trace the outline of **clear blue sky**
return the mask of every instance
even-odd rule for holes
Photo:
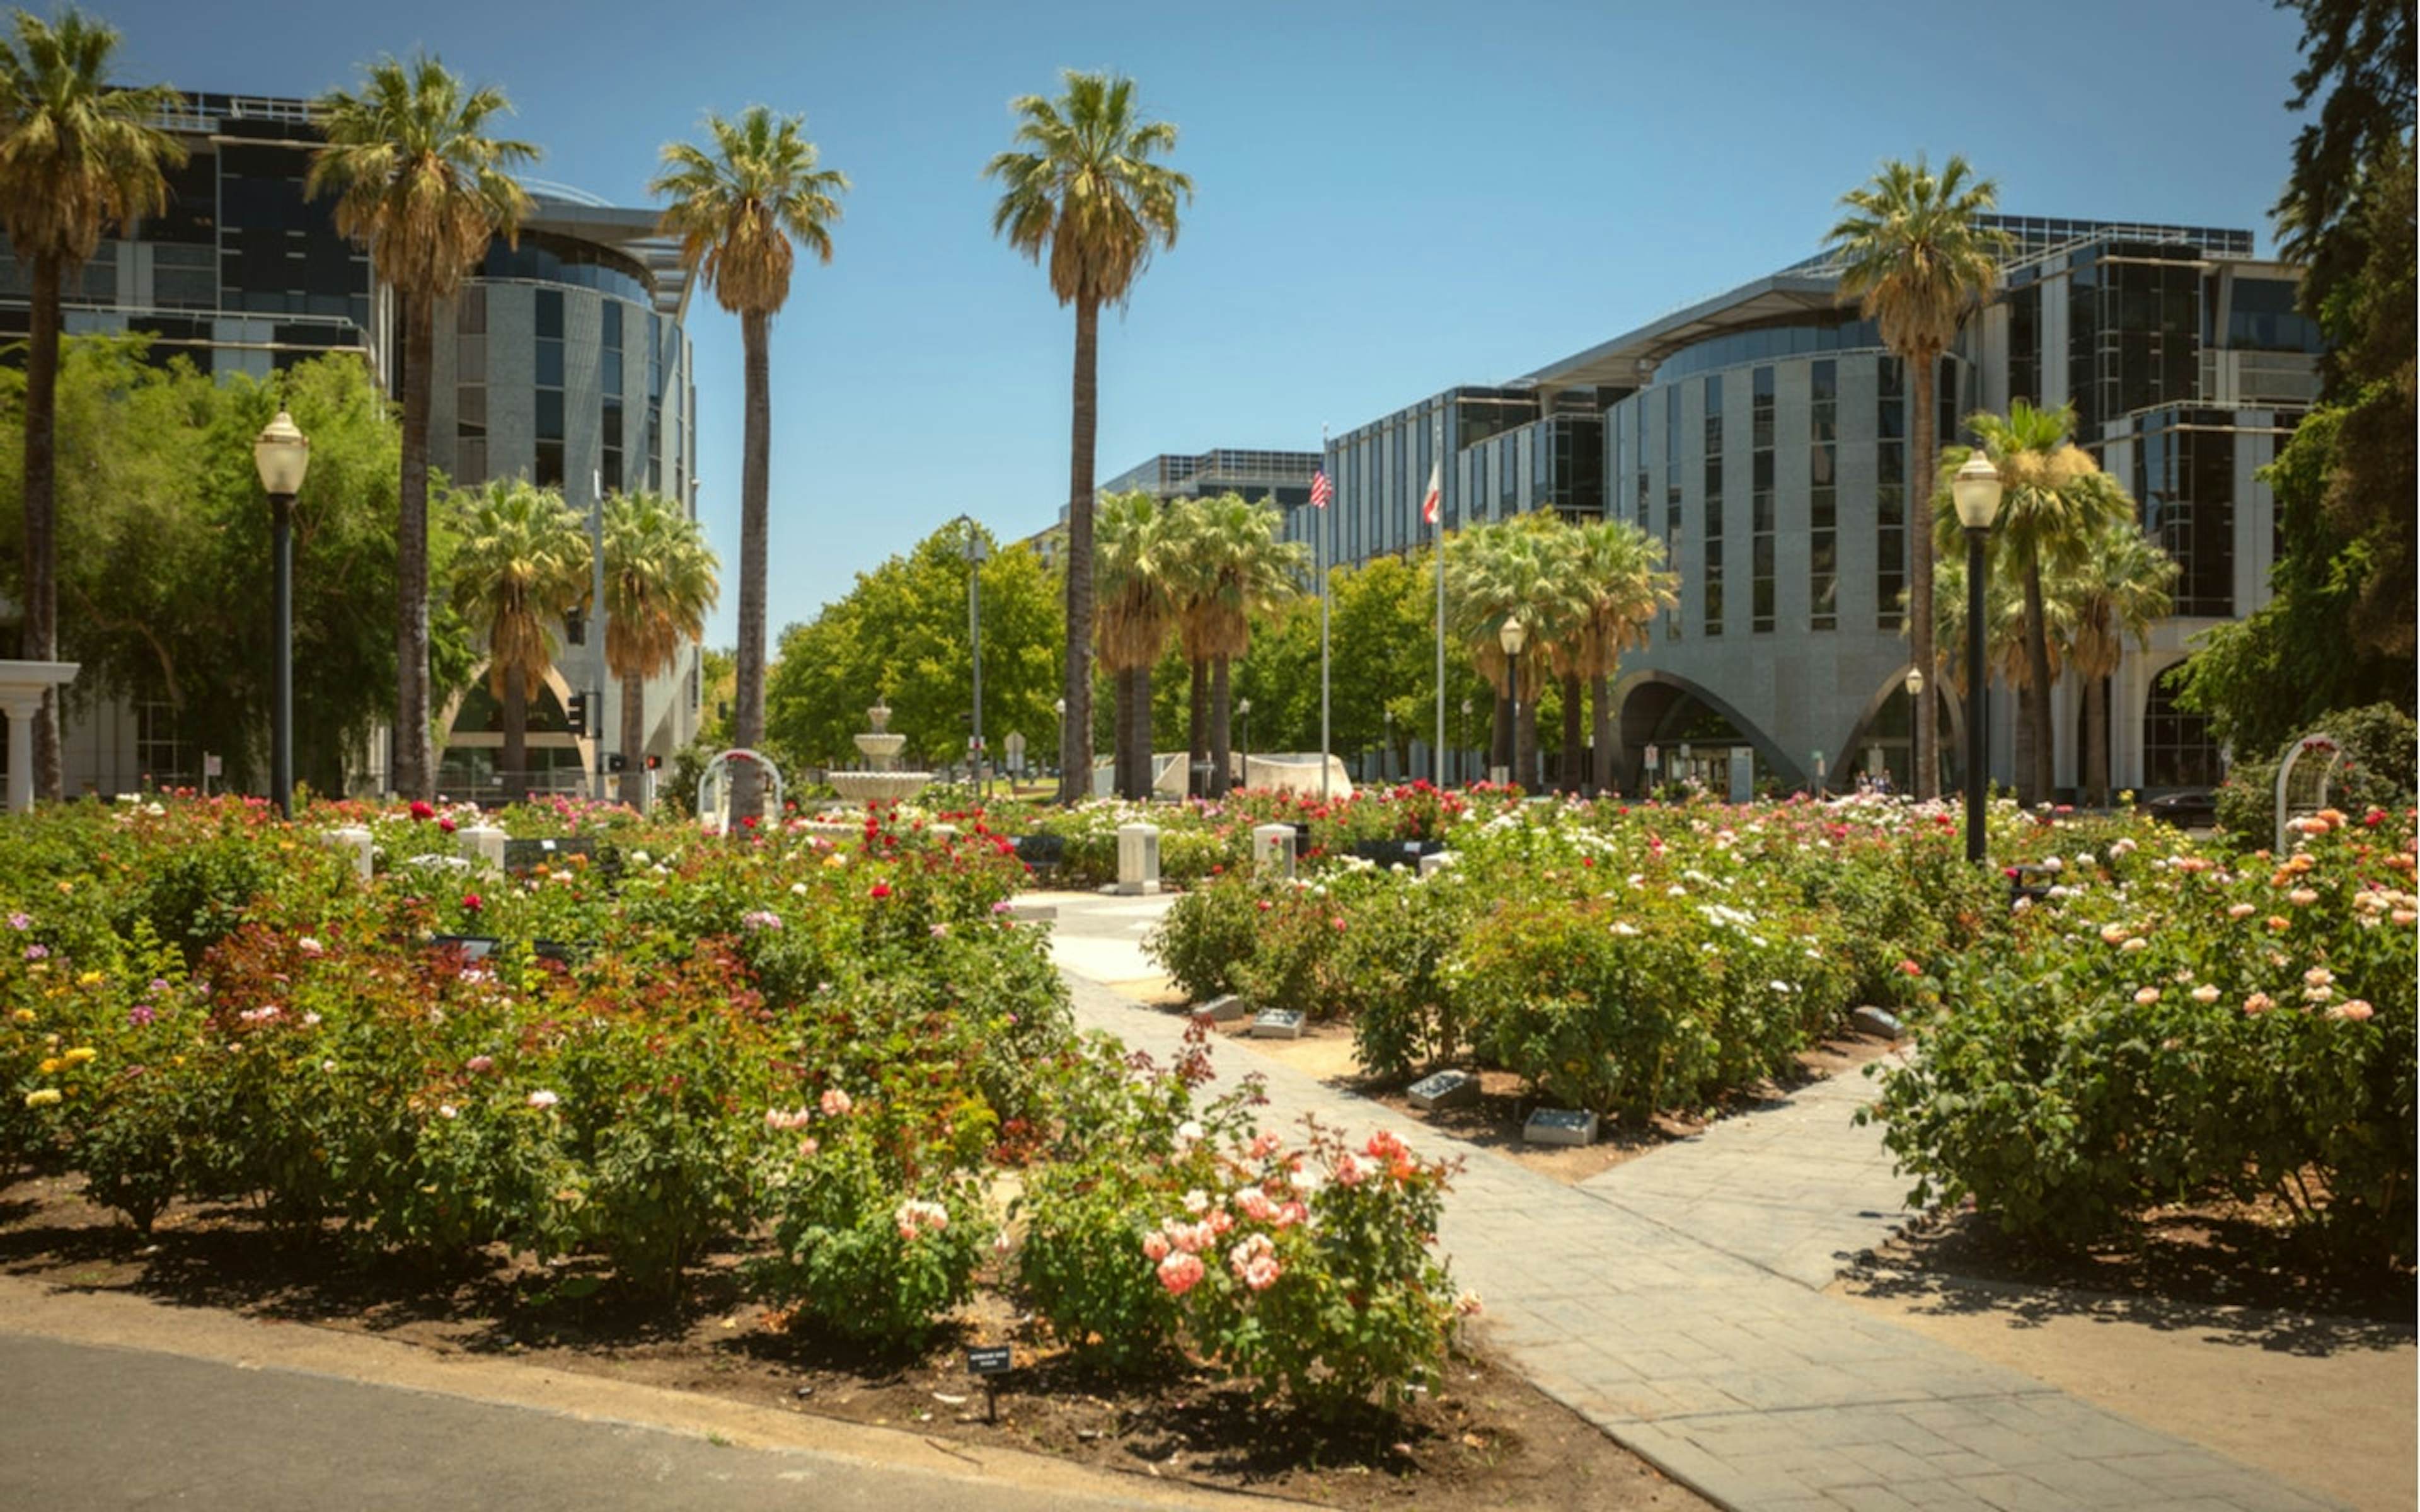
[[[128,74],[197,89],[305,94],[351,82],[360,60],[427,46],[466,75],[505,87],[549,178],[640,204],[660,144],[754,101],[803,114],[827,163],[852,177],[832,266],[802,268],[773,336],[772,625],[810,617],[862,570],[963,511],[1012,538],[1047,524],[1065,498],[1072,324],[1036,270],[989,237],[985,161],[1008,145],[1012,96],[1054,91],[1060,69],[1118,69],[1137,78],[1147,114],[1182,128],[1174,161],[1199,187],[1178,246],[1144,277],[1126,316],[1103,322],[1099,475],[1169,450],[1316,447],[1323,422],[1342,429],[1451,384],[1510,378],[1814,251],[1839,195],[1887,156],[1961,152],[1999,182],[2005,210],[2255,227],[2262,241],[2298,118],[2284,111],[2300,21],[2261,0],[2049,0],[2001,15],[1957,7],[1697,1],[1647,4],[1361,3],[829,5],[334,3],[92,0],[127,35]],[[740,380],[736,322],[700,297],[689,321],[698,358],[704,514],[718,549],[736,567]],[[730,641],[736,595],[727,591],[710,639]]]

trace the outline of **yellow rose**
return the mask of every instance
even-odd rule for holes
[[[90,1061],[97,1057],[97,1050],[88,1046],[81,1046],[69,1049],[62,1057],[65,1063],[71,1066]]]
[[[26,1008],[19,1008],[13,1011],[11,1016],[14,1022],[21,1025],[30,1025],[36,1022],[37,1016],[33,1010]]]
[[[24,1100],[25,1105],[30,1108],[57,1104],[62,1101],[63,1095],[57,1088],[41,1088],[27,1094]]]
[[[59,1057],[46,1057],[39,1063],[38,1072],[44,1075],[55,1074],[65,1064]]]
[[[89,987],[101,984],[105,980],[105,974],[98,970],[89,970],[81,974],[78,979],[79,985]]]

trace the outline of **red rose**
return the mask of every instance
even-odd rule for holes
[[[435,811],[432,806],[426,801],[414,799],[411,802],[409,808],[410,816],[415,821],[425,821],[434,817]]]
[[[442,832],[450,834],[455,832],[458,826],[454,819],[449,816],[438,819],[438,825]]]
[[[476,913],[483,907],[483,899],[475,892],[463,895],[460,905],[467,911]]]
[[[871,887],[869,896],[876,900],[881,900],[888,899],[892,894],[892,889],[887,882],[877,882]]]
[[[1903,973],[1912,977],[1922,976],[1921,967],[1914,960],[1903,960],[1900,964],[1900,968]]]

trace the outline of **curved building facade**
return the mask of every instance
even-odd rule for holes
[[[1447,528],[1536,508],[1627,519],[1664,544],[1681,593],[1614,685],[1623,784],[1686,772],[1719,792],[1849,783],[1869,771],[1911,781],[1910,648],[1903,625],[1913,536],[1929,517],[1911,470],[1914,381],[1934,384],[1940,443],[1961,440],[1963,416],[2020,398],[2077,407],[2077,437],[2139,501],[2144,528],[2180,563],[2176,609],[2108,680],[2113,782],[2148,791],[2214,780],[2224,760],[2200,722],[2175,708],[2169,678],[2194,634],[2264,603],[2275,543],[2274,502],[2258,476],[2317,394],[2318,332],[2294,311],[2294,270],[2256,259],[2249,231],[1996,216],[2016,245],[1997,291],[1932,375],[1909,375],[1854,307],[1839,302],[1837,268],[1813,257],[1490,390],[1455,390],[1339,437],[1327,455],[1342,512],[1329,526],[1342,563],[1419,545],[1417,505],[1433,443],[1443,445]],[[2004,783],[2030,778],[2030,742],[2050,738],[2059,787],[2078,785],[2082,687],[2071,676],[2055,690],[2053,731],[2020,729],[2014,699],[2003,688],[1987,700],[1987,766]],[[1962,710],[1950,705],[1942,719],[1950,781],[1964,747]],[[1472,428],[1463,416],[1475,393],[1506,423]]]

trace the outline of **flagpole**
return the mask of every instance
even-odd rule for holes
[[[1446,582],[1441,474],[1444,448],[1443,429],[1444,405],[1440,402],[1435,422],[1435,464],[1441,481],[1435,532],[1436,562],[1436,653],[1435,736],[1432,753],[1433,779],[1441,791],[1446,785],[1444,767],[1446,714]]]
[[[1329,800],[1331,735],[1329,642],[1329,544],[1327,538],[1334,511],[1332,497],[1328,504],[1316,509],[1315,563],[1317,567],[1320,608],[1320,666],[1322,761],[1320,790],[1323,806]],[[1329,445],[1328,429],[1324,423],[1320,469],[1324,472]]]

